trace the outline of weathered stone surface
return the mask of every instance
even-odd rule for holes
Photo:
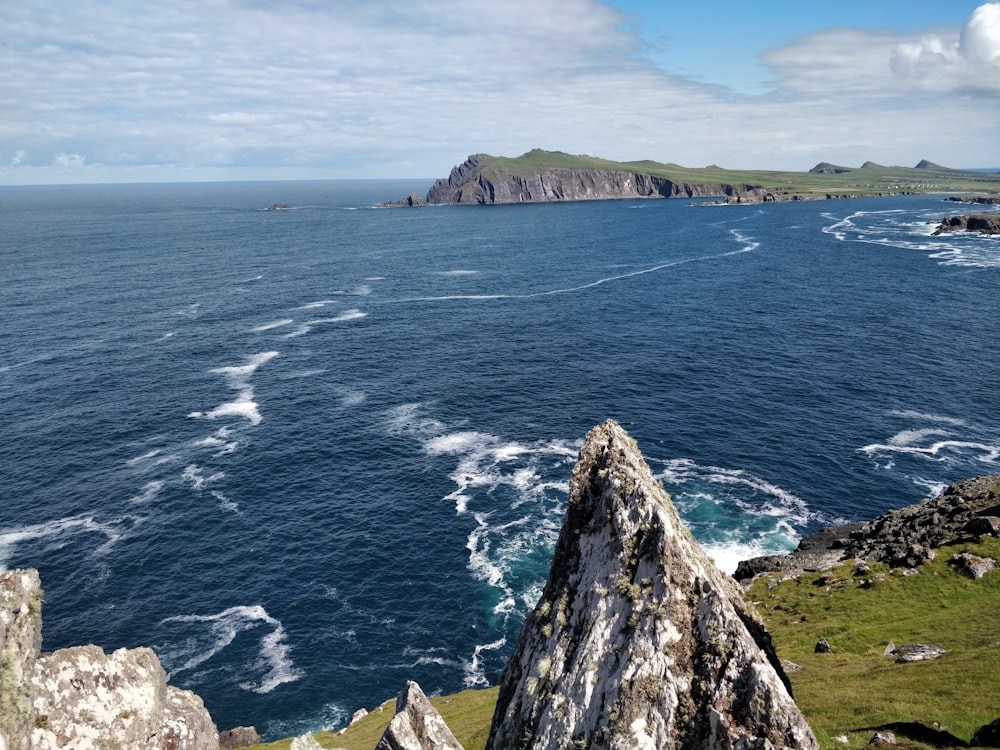
[[[437,710],[433,707],[416,682],[408,681],[405,688],[397,698],[395,715],[376,746],[376,750],[463,750],[461,745],[450,730]]]
[[[832,653],[832,648],[830,644],[826,638],[820,638],[817,642],[814,648],[814,653],[820,654],[821,653]]]
[[[895,745],[897,742],[895,734],[891,732],[876,732],[869,741],[868,745],[890,744]]]
[[[570,499],[547,583],[533,614],[527,619],[502,678],[488,749],[579,747],[621,748],[818,748],[817,742],[790,695],[788,685],[760,619],[735,582],[717,569],[684,526],[667,494],[653,476],[635,444],[618,424],[609,421],[589,432],[570,480]]]
[[[219,742],[220,748],[227,750],[231,750],[235,748],[248,747],[252,745],[260,743],[261,737],[254,726],[243,726],[219,732]]]
[[[305,734],[292,739],[290,747],[290,750],[323,750],[322,747],[312,734]]]
[[[0,576],[0,750],[54,750],[61,747],[76,750],[218,750],[218,733],[200,698],[190,692],[167,686],[165,672],[151,649],[120,649],[109,656],[96,646],[82,646],[40,655],[41,635],[41,591],[37,571],[11,571]]]
[[[988,573],[996,569],[998,564],[994,558],[979,556],[966,552],[954,556],[949,564],[959,572],[975,580],[978,580]]]
[[[902,663],[906,663],[936,659],[943,655],[946,651],[939,646],[927,644],[906,644],[898,647],[891,653],[897,657],[897,662]]]
[[[0,575],[0,749],[13,750],[24,750],[29,747],[31,731],[34,725],[34,716],[31,706],[30,680],[41,645],[41,612],[42,592],[37,570],[11,570]]]
[[[812,571],[825,570],[842,561],[854,558],[903,566],[920,565],[938,547],[974,540],[977,536],[1000,533],[990,519],[1000,517],[1000,475],[990,475],[963,480],[951,485],[940,496],[888,512],[871,521],[826,528],[802,540],[797,550],[787,555],[757,557],[740,563],[735,574],[736,580],[748,580],[763,572]]]

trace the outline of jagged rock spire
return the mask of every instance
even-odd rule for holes
[[[455,737],[439,713],[432,705],[416,682],[407,680],[405,688],[397,697],[396,706],[396,713],[376,746],[376,750],[463,750],[462,746]]]
[[[616,422],[608,421],[589,432],[571,478],[567,513],[542,598],[526,622],[503,676],[488,748],[500,750],[515,748],[818,748],[818,744],[796,706],[761,621],[734,581],[717,569],[681,521],[667,493],[654,478],[634,442]]]

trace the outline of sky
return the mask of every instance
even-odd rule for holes
[[[3,0],[0,4],[0,185],[28,184],[269,179],[437,178],[474,152],[513,157],[537,147],[622,161],[647,159],[696,167],[714,164],[733,169],[807,170],[820,161],[859,167],[865,160],[910,167],[923,158],[954,168],[1000,167],[1000,1],[964,0],[545,0]]]

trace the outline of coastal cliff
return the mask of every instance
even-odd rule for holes
[[[427,193],[426,202],[432,204],[479,204],[578,201],[614,199],[720,197],[752,194],[763,189],[756,185],[716,183],[679,183],[662,176],[635,171],[605,168],[581,169],[553,166],[528,174],[512,165],[498,164],[486,155],[476,154],[454,168],[449,177],[437,180]]]
[[[959,190],[1000,192],[1000,175],[952,170],[925,161],[912,168],[882,166],[869,161],[860,170],[822,163],[806,173],[762,170],[728,170],[715,165],[696,169],[648,160],[620,162],[590,156],[535,149],[515,158],[473,154],[452,169],[448,177],[435,180],[425,197],[414,193],[400,200],[383,203],[380,207],[415,207],[429,204],[450,205],[476,205],[630,199],[675,198],[716,198],[718,203],[755,203],[914,194]]]

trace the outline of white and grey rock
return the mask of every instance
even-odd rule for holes
[[[408,681],[404,689],[397,698],[395,715],[376,746],[376,750],[464,750],[439,713],[432,705],[416,682]]]
[[[571,478],[567,513],[542,598],[524,625],[515,650],[504,672],[488,749],[586,747],[597,748],[819,748],[816,740],[790,695],[789,686],[758,615],[734,581],[718,570],[684,526],[668,495],[653,477],[636,445],[618,424],[609,421],[589,432]]]
[[[109,655],[96,646],[79,646],[41,655],[41,590],[37,572],[16,570],[0,575],[0,750],[55,750],[62,747],[77,750],[219,750],[218,732],[199,696],[167,685],[165,673],[152,649],[120,649]]]

